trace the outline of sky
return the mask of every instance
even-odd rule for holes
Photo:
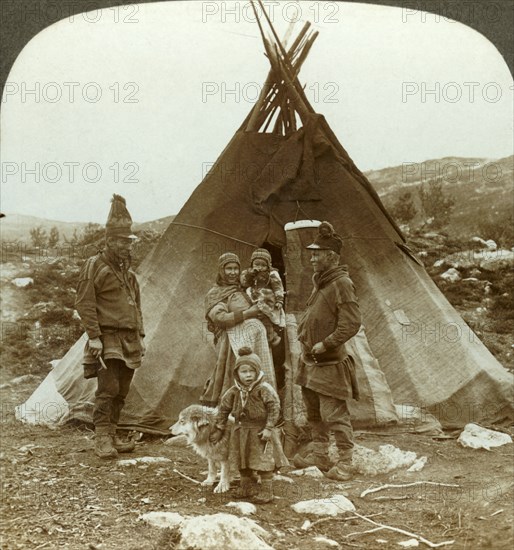
[[[236,131],[254,103],[269,67],[249,2],[217,2],[205,0],[120,6],[70,17],[63,11],[63,20],[43,30],[27,44],[13,66],[4,91],[0,120],[1,144],[1,204],[2,212],[27,214],[56,220],[105,222],[113,192],[125,196],[134,221],[142,222],[177,213]],[[320,33],[299,75],[313,108],[324,116],[356,164],[362,171],[450,156],[500,158],[513,154],[513,86],[509,69],[494,45],[476,31],[459,23],[422,12],[413,13],[397,8],[361,4],[306,1],[264,4],[281,38],[294,20],[293,37],[307,19]]]

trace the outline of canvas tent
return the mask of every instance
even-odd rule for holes
[[[406,246],[401,232],[386,211],[372,187],[334,135],[324,117],[313,111],[296,76],[316,37],[307,23],[286,52],[276,35],[263,41],[272,67],[258,101],[209,172],[170,225],[139,271],[146,332],[147,353],[143,367],[136,372],[120,424],[155,433],[165,433],[183,407],[196,402],[215,363],[214,346],[204,318],[204,296],[215,280],[219,254],[234,250],[246,265],[254,248],[266,246],[278,262],[283,261],[288,295],[286,306],[290,321],[286,363],[290,381],[297,355],[294,344],[294,314],[301,310],[309,292],[311,271],[303,247],[310,231],[285,231],[285,225],[302,219],[329,220],[344,238],[344,256],[359,297],[365,330],[353,344],[363,366],[359,373],[365,404],[355,410],[355,420],[365,425],[383,424],[396,419],[393,403],[414,405],[434,413],[444,426],[461,426],[471,421],[490,423],[514,418],[513,398],[514,376],[501,366],[450,305]],[[96,381],[82,378],[81,356],[85,340],[82,336],[26,403],[16,408],[19,420],[38,423],[60,423],[72,418],[90,421]]]

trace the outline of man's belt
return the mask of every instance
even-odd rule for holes
[[[328,365],[333,365],[339,363],[343,361],[347,355],[344,347],[340,347],[332,350],[328,350],[322,353],[318,354],[314,354],[310,352],[302,352],[302,358],[303,362],[309,365],[323,366]]]
[[[106,327],[102,326],[101,325],[100,330],[102,334],[110,334],[123,333],[127,334],[138,333],[140,329],[136,328],[132,328],[112,327]]]

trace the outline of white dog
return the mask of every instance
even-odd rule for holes
[[[191,405],[180,412],[178,421],[170,429],[173,435],[185,435],[188,442],[199,455],[207,459],[208,463],[208,476],[201,485],[214,485],[218,467],[220,467],[220,480],[213,492],[218,493],[228,492],[230,486],[229,445],[231,426],[228,426],[221,440],[216,444],[211,443],[209,437],[212,432],[216,430],[215,421],[217,410],[212,408],[199,405]]]

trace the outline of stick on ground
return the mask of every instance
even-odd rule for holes
[[[450,484],[442,483],[427,481],[417,481],[412,483],[402,484],[386,484],[372,489],[368,489],[364,491],[360,494],[360,499],[367,495],[376,492],[386,489],[391,488],[401,488],[427,484],[428,485],[442,486],[449,487],[459,488],[461,486],[457,484]]]
[[[308,530],[321,523],[325,523],[325,522],[334,520],[341,521],[348,521],[354,519],[360,519],[356,516],[352,516],[344,518],[337,517],[333,516],[330,517],[322,518],[311,523],[306,527],[302,527],[302,529],[307,531]],[[382,511],[378,513],[372,514],[368,516],[365,517],[369,518],[374,517],[382,515]]]
[[[177,469],[173,469],[173,471],[181,477],[196,484],[201,484],[201,482],[188,476],[184,474],[178,470]]]
[[[354,511],[353,514],[358,517],[374,525],[379,528],[367,532],[367,533],[376,531],[382,529],[393,531],[407,536],[412,537],[423,543],[431,548],[436,548],[440,547],[454,544],[454,540],[449,541],[445,541],[438,543],[434,543],[417,534],[398,528],[379,523],[372,520],[365,516],[361,515]],[[359,533],[355,533],[346,536],[348,537],[352,535],[362,534],[366,532],[361,532]]]

